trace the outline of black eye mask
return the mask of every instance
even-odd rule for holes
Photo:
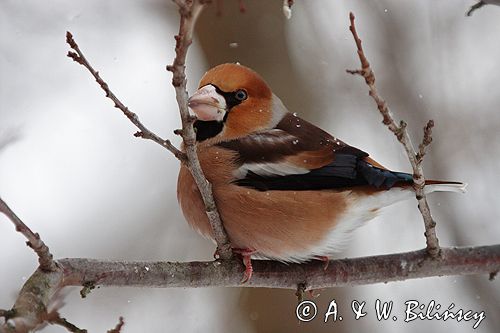
[[[229,112],[234,106],[238,105],[248,98],[248,96],[246,91],[242,89],[239,89],[235,91],[229,92],[225,92],[223,91],[218,87],[212,84],[212,85],[215,89],[217,93],[224,97],[227,107],[227,111]]]
[[[233,107],[238,105],[248,98],[248,94],[245,90],[241,89],[231,92],[225,92],[216,86],[212,84],[215,89],[217,93],[224,97],[226,103],[227,109],[222,122],[216,121],[205,121],[197,120],[193,125],[195,129],[196,133],[196,140],[200,142],[215,136],[221,132],[227,119],[228,115],[230,111]]]

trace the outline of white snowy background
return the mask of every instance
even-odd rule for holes
[[[92,64],[99,70],[117,96],[153,130],[178,144],[179,140],[171,132],[180,126],[170,75],[164,66],[172,61],[178,18],[175,6],[169,0],[1,1],[0,6],[0,195],[32,229],[40,233],[56,257],[84,257],[124,260],[211,260],[214,247],[187,226],[178,207],[175,194],[178,162],[167,152],[156,145],[133,137],[135,129],[107,99],[86,70],[66,57],[65,31],[70,30]],[[442,246],[499,244],[500,94],[498,84],[500,77],[500,7],[484,6],[467,19],[464,14],[473,1],[328,1],[295,1],[292,20],[285,20],[279,0],[246,0],[247,13],[240,15],[236,1],[226,0],[220,18],[212,7],[203,13],[188,59],[189,90],[192,94],[202,73],[218,63],[238,61],[259,71],[291,110],[368,153],[384,165],[397,170],[411,170],[400,146],[384,126],[361,78],[345,74],[345,69],[359,67],[348,25],[348,12],[356,12],[358,30],[377,76],[379,89],[398,118],[406,119],[416,142],[427,119],[436,121],[434,140],[425,165],[427,178],[459,180],[469,183],[467,194],[434,194],[429,197]],[[414,299],[424,303],[434,300],[445,308],[452,303],[465,310],[486,311],[486,318],[476,332],[495,332],[500,326],[500,289],[498,281],[489,282],[486,276],[435,278],[322,291],[316,300],[323,311],[331,299],[337,300],[345,321],[325,324],[320,317],[308,324],[299,324],[294,315],[296,300],[293,291],[258,289],[166,289],[100,288],[81,300],[77,288],[69,290],[61,315],[90,332],[104,332],[114,326],[120,314],[126,318],[125,332],[343,332],[356,331],[395,332],[472,332],[472,322],[419,321],[403,323],[404,301]],[[424,247],[423,225],[413,200],[386,209],[381,216],[356,232],[349,247],[340,257],[370,255],[414,250]],[[36,258],[6,218],[0,215],[0,308],[10,308],[21,286],[36,267]],[[398,321],[377,322],[373,312],[375,300],[393,301]],[[368,316],[356,322],[349,313],[351,300],[367,301]],[[42,332],[65,332],[61,327],[48,326]]]

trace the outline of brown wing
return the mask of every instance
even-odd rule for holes
[[[262,190],[302,190],[339,188],[360,185],[371,185],[389,187],[400,179],[399,174],[391,172],[371,163],[371,158],[367,162],[368,154],[343,142],[304,120],[291,114],[287,114],[274,129],[260,132],[239,139],[218,143],[221,147],[238,152],[238,169],[235,175],[237,184]]]

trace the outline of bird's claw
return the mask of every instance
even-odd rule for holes
[[[326,271],[329,265],[329,257],[327,256],[316,256],[315,258],[318,260],[322,261],[324,263],[323,268],[324,271]]]
[[[251,255],[255,253],[256,251],[255,249],[245,248],[233,248],[233,253],[241,255],[243,263],[245,267],[244,275],[241,281],[242,284],[248,282],[251,278],[253,273],[253,269],[251,261]]]

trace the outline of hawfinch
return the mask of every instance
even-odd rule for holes
[[[344,247],[351,232],[375,216],[381,208],[414,196],[411,174],[388,170],[369,157],[368,153],[347,144],[294,114],[290,113],[266,83],[255,71],[238,64],[221,64],[205,73],[196,92],[190,97],[188,105],[197,117],[195,124],[198,156],[205,176],[212,185],[214,197],[233,248],[241,255],[247,268],[244,280],[248,280],[252,273],[250,257],[254,257],[289,262],[301,262],[313,259],[324,260]],[[189,170],[182,165],[178,178],[177,197],[184,215],[189,224],[205,237],[213,239],[213,233],[207,218],[201,196]],[[437,191],[463,191],[464,184],[456,182],[426,181],[425,193]]]

